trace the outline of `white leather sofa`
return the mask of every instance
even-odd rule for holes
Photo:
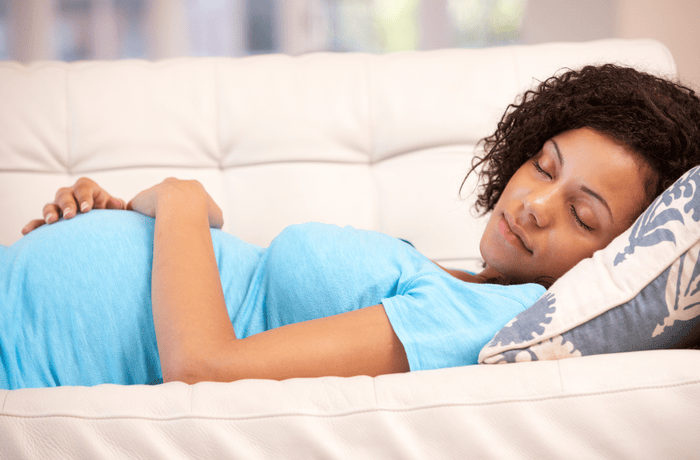
[[[589,62],[623,62],[666,75],[676,72],[670,52],[656,41],[638,40],[405,53],[383,56],[356,54],[316,54],[293,58],[279,55],[232,59],[180,59],[152,63],[141,61],[18,64],[0,63],[0,243],[8,245],[19,238],[22,225],[37,217],[58,188],[87,175],[124,200],[168,176],[199,179],[225,211],[225,230],[264,246],[287,224],[316,220],[377,230],[411,241],[420,251],[445,266],[476,269],[479,262],[478,243],[483,223],[471,208],[474,181],[468,181],[460,198],[458,191],[479,139],[491,133],[503,110],[516,94],[564,66],[577,67]],[[0,458],[388,458],[679,459],[700,457],[700,350],[661,350],[540,362],[458,368],[378,377],[302,379],[121,387],[114,385],[0,391]]]

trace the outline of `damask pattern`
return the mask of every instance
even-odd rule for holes
[[[545,331],[545,325],[551,322],[552,316],[557,308],[553,306],[556,300],[554,294],[550,293],[545,293],[539,300],[524,312],[517,316],[499,331],[488,345],[490,348],[498,345],[505,346],[514,343],[518,343],[522,342],[522,338],[527,337],[529,333],[531,338],[537,337],[543,335]]]
[[[700,218],[700,197],[698,193],[700,181],[700,170],[693,168],[659,196],[637,220],[633,226],[629,239],[629,244],[624,251],[618,254],[615,259],[614,264],[616,266],[624,261],[627,255],[633,254],[636,247],[644,247],[653,246],[663,241],[670,241],[675,244],[676,240],[673,231],[666,227],[669,222],[678,221],[685,225],[684,214],[690,214],[691,219],[697,223]],[[687,197],[686,202],[681,211],[680,201]]]
[[[665,302],[668,314],[661,324],[657,325],[653,332],[653,337],[663,334],[666,329],[672,327],[676,321],[688,321],[700,315],[700,285],[700,263],[698,263],[698,248],[697,246],[680,257],[677,263],[670,267],[667,280]]]

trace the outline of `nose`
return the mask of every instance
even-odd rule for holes
[[[555,202],[557,201],[557,187],[553,186],[543,186],[529,191],[522,199],[525,212],[525,218],[530,220],[534,224],[540,228],[544,228],[549,226],[554,222],[555,212],[558,209]]]

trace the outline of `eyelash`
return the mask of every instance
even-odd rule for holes
[[[590,232],[593,231],[593,228],[587,225],[581,221],[573,205],[570,206],[571,213],[575,219],[576,223],[586,230]]]
[[[570,209],[571,213],[575,220],[577,224],[587,231],[593,231],[593,228],[589,226],[582,222],[577,213],[574,206],[571,204]],[[537,160],[533,160],[533,163],[536,170],[550,179],[553,177],[542,168]]]
[[[544,175],[550,179],[553,177],[542,168],[537,160],[533,160],[533,163],[536,170],[540,173]]]

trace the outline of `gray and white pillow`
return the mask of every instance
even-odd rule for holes
[[[667,348],[676,345],[700,324],[700,166],[688,171],[650,205],[630,229],[618,237],[607,247],[582,261],[562,277],[532,306],[504,326],[481,351],[478,362],[487,364],[552,359],[607,353]]]

